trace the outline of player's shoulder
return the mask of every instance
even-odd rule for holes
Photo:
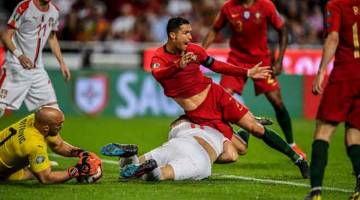
[[[263,7],[270,8],[274,8],[275,7],[274,3],[270,0],[256,0],[256,3],[262,5]]]
[[[330,6],[332,6],[341,7],[347,5],[352,1],[350,0],[329,0],[327,3],[328,8]]]
[[[30,4],[31,0],[25,0],[23,1],[22,1],[18,4],[16,8],[16,12],[21,15],[28,9]]]
[[[165,46],[163,44],[163,46],[156,48],[154,52],[153,57],[163,57],[165,53],[165,49],[164,51]]]
[[[49,4],[52,10],[58,13],[60,12],[60,10],[58,6],[52,2],[49,3],[51,4]]]
[[[235,7],[233,6],[237,5],[237,0],[227,0],[223,3],[222,8],[226,8]]]
[[[235,1],[233,0],[226,0],[223,4],[224,7],[231,6],[235,4]]]

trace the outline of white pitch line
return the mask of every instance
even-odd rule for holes
[[[264,179],[249,177],[234,175],[228,175],[216,174],[212,174],[214,175],[223,178],[228,178],[241,180],[258,182],[262,183],[266,183],[282,185],[288,185],[292,186],[301,187],[310,188],[310,186],[309,184],[299,183],[287,181],[278,180],[268,179]],[[322,187],[323,190],[334,191],[340,192],[349,193],[353,192],[353,190],[345,189],[341,188],[329,187],[324,186],[326,187]]]
[[[255,182],[272,184],[285,185],[295,186],[297,187],[310,188],[310,184],[292,182],[288,181],[277,180],[271,179],[263,179],[251,177],[242,176],[234,175],[214,174],[212,175],[223,178],[237,179],[240,180],[251,181]],[[322,189],[324,190],[340,192],[349,193],[353,192],[353,190],[340,188],[333,187],[329,187],[323,186]],[[102,160],[103,163],[112,164],[118,165],[119,163],[118,161],[103,159]],[[65,157],[56,154],[50,153],[52,154],[48,154],[53,157],[58,157],[63,158]]]

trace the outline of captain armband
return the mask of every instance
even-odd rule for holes
[[[213,57],[209,56],[208,56],[202,64],[204,66],[208,68],[211,68],[215,60]]]

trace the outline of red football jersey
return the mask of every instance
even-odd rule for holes
[[[335,55],[334,68],[330,76],[330,81],[337,81],[355,79],[359,80],[360,76],[360,50],[359,46],[360,32],[360,0],[332,0],[327,3],[325,17],[326,15],[326,33],[331,33],[329,32],[335,31],[339,33],[339,43]]]
[[[201,47],[195,44],[189,44],[186,51],[194,53],[196,57],[196,61],[189,64],[183,69],[180,68],[179,63],[181,55],[177,54],[172,54],[166,51],[165,46],[163,46],[157,49],[152,59],[151,63],[152,73],[156,80],[161,84],[164,89],[165,95],[169,97],[176,97],[187,98],[197,94],[202,91],[212,82],[211,78],[207,77],[202,73],[200,69],[200,65],[207,57],[205,50]]]
[[[220,13],[216,19],[214,24],[214,28],[219,30],[225,26],[228,22],[232,30],[232,35],[230,41],[230,46],[231,50],[229,54],[229,60],[234,60],[234,62],[239,63],[255,64],[263,60],[267,62],[270,60],[270,52],[267,43],[267,22],[270,22],[276,29],[280,29],[284,25],[284,21],[277,11],[274,4],[269,0],[255,0],[253,4],[250,7],[246,8],[240,4],[237,0],[230,0],[225,2],[221,9]],[[270,64],[269,62],[264,64]]]

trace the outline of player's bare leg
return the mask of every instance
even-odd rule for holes
[[[40,107],[46,106],[44,107],[51,107],[55,108],[60,109],[60,108],[57,102],[50,102]]]
[[[346,140],[347,153],[351,161],[356,179],[356,185],[354,191],[354,192],[349,199],[352,200],[359,200],[360,198],[360,130],[355,128],[353,128],[348,125],[346,127],[346,135],[345,142]]]
[[[278,136],[276,132],[270,129],[263,126],[259,123],[258,123],[250,112],[248,112],[241,118],[237,124],[239,126],[247,131],[253,135],[263,140],[267,145],[276,150],[284,154],[290,158],[299,168],[303,177],[304,178],[308,178],[309,174],[308,164],[307,164],[306,160],[299,155],[279,136]]]
[[[285,136],[287,142],[295,152],[300,155],[305,159],[306,159],[306,155],[303,150],[300,149],[296,144],[293,138],[292,126],[290,116],[288,112],[286,107],[283,102],[280,90],[278,89],[279,90],[270,91],[265,93],[265,95],[271,104],[274,109],[278,123],[280,126]]]

